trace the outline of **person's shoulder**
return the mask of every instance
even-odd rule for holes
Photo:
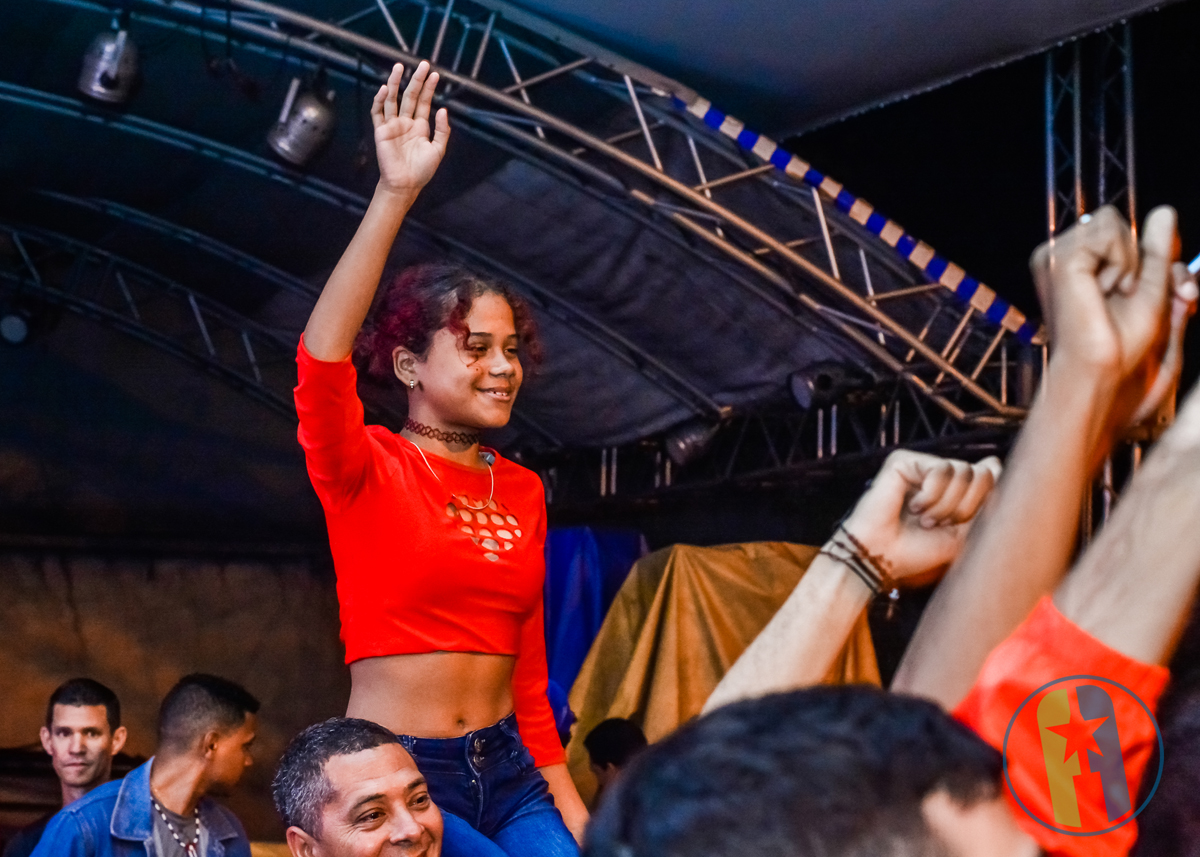
[[[203,800],[204,808],[207,812],[219,816],[230,824],[240,835],[245,836],[245,832],[238,816],[226,806],[214,799],[206,796]]]
[[[403,447],[397,434],[385,426],[372,423],[364,425],[367,433],[379,442],[395,455],[399,456],[402,453]]]
[[[62,809],[50,819],[32,854],[41,857],[53,857],[80,846],[80,842],[87,841],[98,831],[107,831],[114,813],[123,780],[114,780],[101,785]]]
[[[544,487],[539,474],[517,462],[503,456],[490,449],[496,456],[495,466],[497,475],[503,474],[504,478],[512,480],[524,489],[537,492],[544,495]]]
[[[47,826],[56,813],[52,812],[45,815],[17,831],[5,847],[3,851],[3,857],[29,857],[38,845]]]
[[[238,816],[231,810],[210,797],[204,797],[201,802],[200,809],[203,823],[209,828],[210,834],[225,843],[225,853],[231,857],[249,854],[249,838]]]
[[[495,457],[494,467],[499,471],[503,471],[508,475],[518,478],[530,483],[541,485],[541,478],[536,472],[513,460],[502,455],[491,447],[483,447],[481,451],[492,453]]]
[[[393,467],[399,466],[410,472],[414,471],[427,472],[427,464],[419,457],[420,453],[415,445],[387,427],[379,424],[367,424],[366,428],[367,434],[373,442],[376,450],[390,460]]]
[[[92,815],[106,812],[110,815],[115,807],[124,779],[115,779],[105,783],[92,790],[82,797],[60,810],[59,815]]]

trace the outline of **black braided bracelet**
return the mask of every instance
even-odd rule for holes
[[[822,548],[819,552],[846,566],[876,595],[886,592],[895,593],[896,585],[885,568],[882,558],[872,555],[864,545],[840,523],[826,548]],[[836,553],[829,548],[836,548],[843,553]],[[839,533],[847,537],[844,541],[839,538]]]

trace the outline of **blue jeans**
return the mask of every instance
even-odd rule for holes
[[[398,736],[428,782],[431,797],[443,812],[467,823],[459,824],[456,819],[447,818],[443,854],[447,857],[578,857],[579,850],[554,803],[546,783],[519,736],[515,715],[510,715],[496,724],[453,739],[429,739],[403,735]]]

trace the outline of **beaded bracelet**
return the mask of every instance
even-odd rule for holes
[[[873,594],[878,595],[886,591],[893,601],[899,596],[896,583],[887,572],[886,561],[882,556],[873,555],[862,542],[847,530],[843,524],[839,523],[836,531],[827,544],[818,552],[827,556],[844,565],[860,578]]]

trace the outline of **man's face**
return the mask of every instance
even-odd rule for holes
[[[440,857],[443,832],[443,817],[430,797],[426,782],[409,754],[398,744],[386,744],[356,753],[332,757],[326,763],[324,772],[332,791],[332,797],[323,808],[318,836],[294,827],[288,828],[287,839],[293,855],[304,857]]]
[[[256,736],[257,716],[252,713],[247,713],[242,725],[236,729],[217,735],[210,743],[209,771],[210,783],[208,787],[208,793],[220,796],[230,794],[239,782],[244,772],[254,762],[251,748]]]
[[[82,706],[57,704],[53,708],[50,726],[41,728],[40,735],[43,748],[51,756],[53,768],[62,783],[67,787],[88,789],[105,782],[110,776],[113,756],[124,746],[126,734],[125,727],[110,730],[105,705],[86,705]]]

